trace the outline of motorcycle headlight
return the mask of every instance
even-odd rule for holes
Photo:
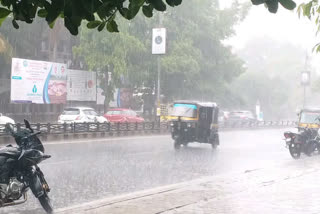
[[[191,123],[187,123],[187,127],[189,128],[193,125]]]
[[[173,127],[174,125],[173,121],[172,123],[171,121],[170,126]]]

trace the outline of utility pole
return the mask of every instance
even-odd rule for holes
[[[157,101],[155,106],[156,108],[156,115],[155,113],[156,120],[159,116],[159,122],[160,120],[160,110],[161,88],[161,56],[159,55],[165,54],[166,50],[166,29],[162,27],[162,15],[163,14],[159,13],[159,27],[153,29],[152,42],[152,54],[158,55],[157,58]]]
[[[306,104],[306,87],[310,85],[310,71],[308,71],[308,55],[306,55],[305,64],[305,68],[303,72],[301,72],[301,83],[304,89],[303,96],[303,108],[305,108]]]

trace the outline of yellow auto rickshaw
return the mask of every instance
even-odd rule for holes
[[[174,141],[174,148],[179,149],[182,145],[187,146],[188,143],[192,142],[207,143],[212,145],[212,148],[216,148],[219,144],[218,123],[218,119],[219,109],[216,103],[208,102],[186,101],[176,101],[173,105],[170,124],[171,128],[171,134]]]
[[[299,119],[298,120],[298,129],[309,127],[307,128],[320,128],[319,124],[320,114],[320,108],[305,108],[301,110],[298,115]]]

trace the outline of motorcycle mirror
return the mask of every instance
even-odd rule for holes
[[[8,123],[6,124],[5,125],[5,131],[9,133],[13,133],[13,129],[12,124]]]
[[[30,129],[32,131],[34,130],[32,129],[30,124],[28,120],[24,119],[24,121],[26,128]]]

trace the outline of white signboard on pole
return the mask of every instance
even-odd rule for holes
[[[67,93],[67,74],[66,65],[64,64],[49,62],[14,58],[12,59],[11,80],[11,103],[28,103],[47,104],[51,104],[66,103]]]
[[[155,28],[153,29],[152,40],[152,54],[165,54],[166,52],[166,28]]]
[[[97,86],[96,81],[96,72],[92,72],[79,70],[70,70],[69,68],[68,73],[67,89],[68,88],[67,100],[72,101],[96,101],[97,94],[96,90]]]

